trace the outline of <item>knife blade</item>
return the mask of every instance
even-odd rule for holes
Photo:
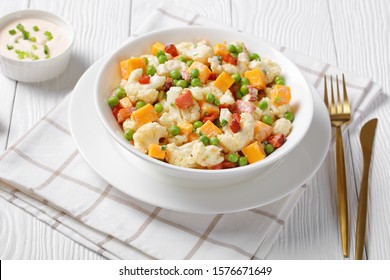
[[[366,228],[367,207],[368,187],[369,172],[371,161],[371,157],[374,140],[374,138],[378,120],[375,118],[366,123],[362,128],[360,134],[360,139],[363,155],[363,172],[360,191],[359,196],[358,209],[356,231],[355,260],[361,260],[363,255],[365,234]]]

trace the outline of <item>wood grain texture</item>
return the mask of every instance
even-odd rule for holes
[[[302,0],[298,1],[286,0],[208,0],[204,1],[190,0],[169,0],[173,5],[196,12],[224,24],[258,36],[269,41],[306,54],[348,70],[369,76],[384,87],[385,97],[377,100],[371,107],[376,110],[368,111],[363,120],[376,116],[380,118],[374,151],[372,168],[367,238],[367,259],[390,259],[390,190],[388,186],[390,170],[388,145],[390,112],[389,96],[390,80],[390,59],[388,49],[390,42],[390,6],[387,0],[366,1],[362,0],[337,1],[333,0]],[[29,7],[51,11],[61,15],[70,21],[76,32],[76,39],[71,65],[61,77],[44,83],[28,84],[16,83],[0,75],[1,90],[0,117],[0,151],[11,144],[52,107],[59,103],[73,87],[82,74],[91,64],[124,41],[143,21],[160,2],[159,0],[108,0],[88,1],[66,0],[56,1],[44,0],[0,1],[0,15],[17,9]],[[331,150],[317,174],[310,180],[308,188],[279,235],[267,258],[272,259],[342,259],[338,228],[336,205],[336,177],[334,167],[335,151]],[[85,248],[9,203],[0,199],[0,259],[98,259],[102,257]],[[357,200],[362,164],[358,134],[363,121],[351,128],[345,139],[347,177],[350,214],[350,253],[353,258]]]

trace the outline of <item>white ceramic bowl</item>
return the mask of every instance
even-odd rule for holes
[[[129,41],[110,54],[103,64],[98,74],[94,87],[94,95],[95,105],[102,122],[112,138],[130,152],[142,159],[143,167],[152,174],[156,171],[164,173],[171,176],[180,177],[186,180],[207,181],[212,182],[216,180],[226,180],[239,182],[264,172],[274,166],[288,154],[299,144],[307,132],[313,118],[313,99],[311,90],[300,70],[287,58],[281,53],[258,39],[245,34],[226,30],[202,27],[184,27],[153,32]],[[283,146],[260,162],[242,167],[218,170],[202,170],[179,167],[152,158],[139,151],[124,139],[122,130],[112,113],[106,101],[112,90],[118,86],[121,78],[119,62],[130,57],[150,53],[152,44],[159,41],[165,44],[187,41],[199,41],[206,38],[212,44],[224,42],[243,41],[250,52],[255,52],[262,56],[276,61],[282,69],[281,75],[285,77],[286,82],[291,88],[292,95],[291,104],[296,110],[292,130]],[[211,186],[207,183],[199,186]],[[296,164],[299,164],[299,157]]]
[[[66,68],[69,62],[74,39],[74,33],[72,27],[66,20],[59,16],[46,11],[26,9],[14,12],[6,15],[0,19],[0,30],[12,22],[18,19],[31,18],[38,18],[46,20],[58,25],[69,39],[69,46],[61,53],[49,59],[42,59],[34,61],[20,60],[10,58],[5,56],[0,53],[0,63],[3,74],[12,79],[23,82],[39,82],[52,79],[61,74]]]

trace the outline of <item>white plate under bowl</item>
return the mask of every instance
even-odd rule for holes
[[[72,98],[70,102],[69,117],[71,132],[77,146],[82,155],[97,173],[114,187],[132,197],[147,203],[164,208],[183,212],[208,214],[237,212],[261,206],[277,200],[289,194],[301,186],[314,175],[326,156],[329,147],[331,134],[329,118],[325,107],[317,92],[313,88],[314,106],[315,112],[311,126],[301,143],[282,160],[275,168],[251,180],[241,177],[241,183],[237,184],[222,180],[214,183],[220,185],[213,188],[202,188],[191,186],[191,182],[163,175],[153,171],[153,168],[145,169],[142,160],[114,142],[101,122],[93,103],[93,86],[97,73],[102,61],[99,61],[89,68],[79,81],[74,89]]]

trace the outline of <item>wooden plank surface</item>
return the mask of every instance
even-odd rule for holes
[[[264,0],[208,0],[204,1],[188,0],[171,0],[167,1],[183,9],[189,9],[214,20],[260,37],[269,41],[306,54],[348,70],[369,76],[383,86],[386,96],[390,88],[390,59],[388,51],[390,32],[390,6],[387,0],[364,1],[306,0],[295,1],[285,0],[268,1]],[[110,0],[88,1],[66,0],[56,1],[42,0],[0,1],[0,15],[27,7],[48,10],[63,16],[70,21],[76,32],[76,42],[71,63],[65,73],[59,78],[48,82],[32,84],[16,83],[0,75],[1,90],[0,115],[0,150],[4,149],[15,141],[44,114],[59,102],[73,87],[82,74],[91,64],[117,46],[142,24],[151,9],[159,4],[160,0]],[[332,151],[317,174],[311,181],[307,190],[279,235],[267,258],[272,259],[342,259],[337,226],[335,175],[332,163],[336,159]],[[0,198],[0,259],[98,259],[102,257],[87,249]],[[380,150],[389,138],[389,104],[387,96],[373,103],[375,111],[367,112],[365,120],[375,116],[380,118],[371,179],[373,187],[370,192],[369,227],[367,234],[368,259],[390,259],[390,209],[389,166],[389,149]],[[358,192],[362,165],[358,138],[359,130],[363,123],[359,123],[351,129],[345,142],[347,155],[351,237],[354,235]],[[351,252],[353,254],[354,242],[352,237]]]

